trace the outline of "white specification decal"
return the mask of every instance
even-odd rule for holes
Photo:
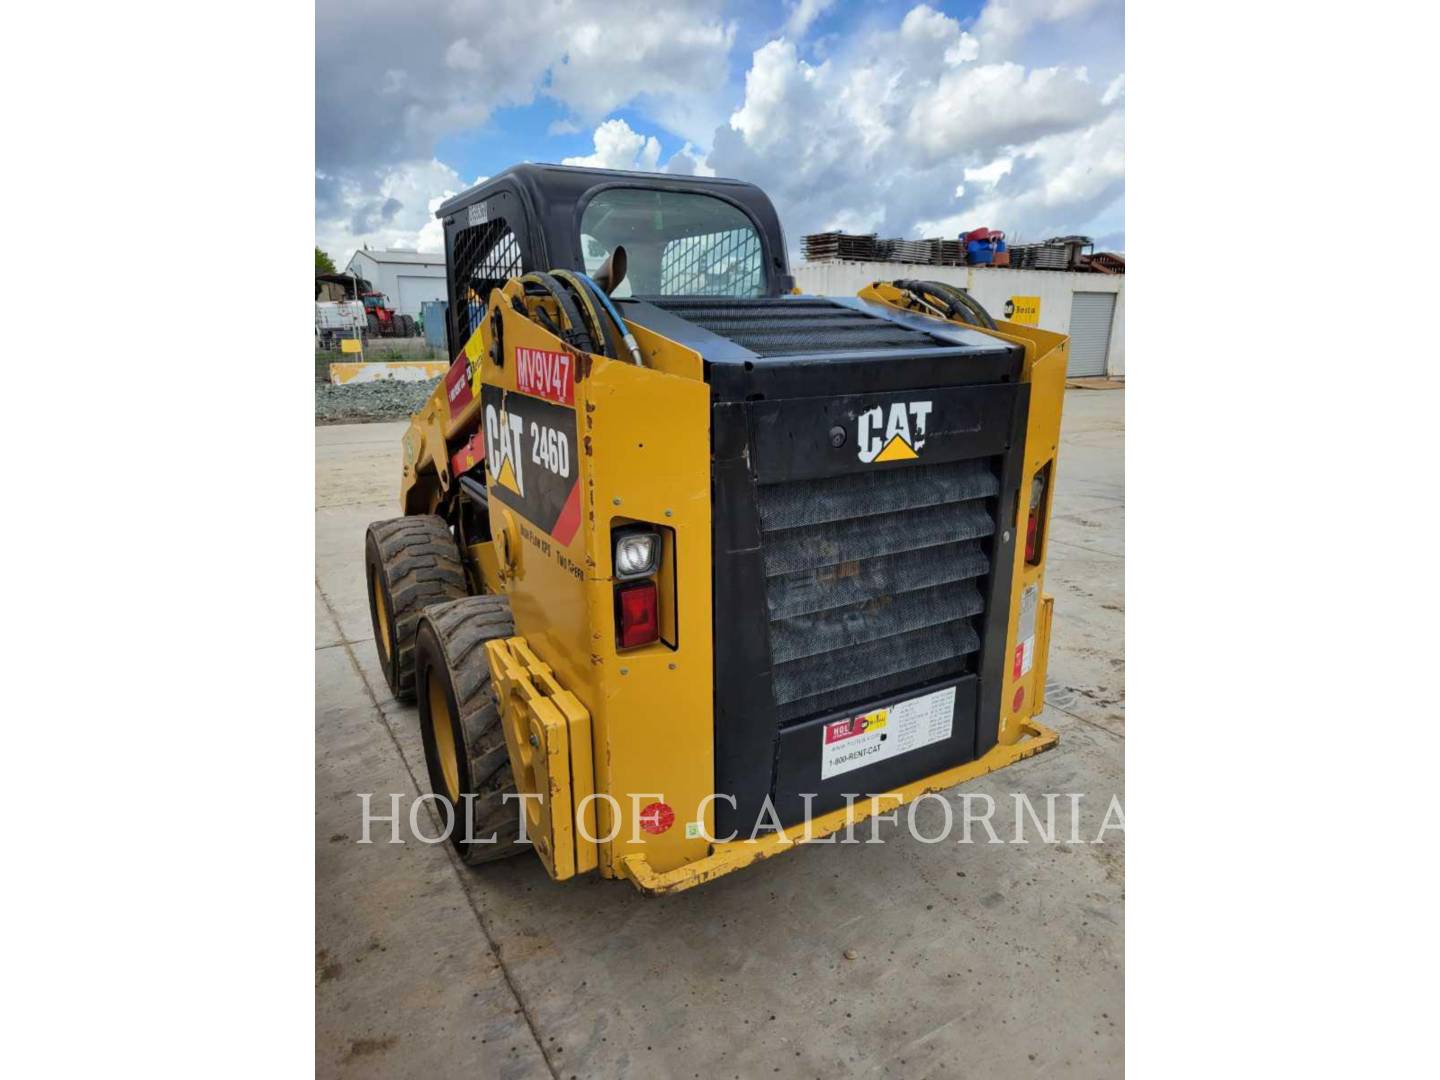
[[[822,728],[821,780],[827,779],[949,738],[952,732],[956,688],[952,687],[853,717],[826,723]]]
[[[1021,598],[1017,640],[1012,668],[1012,678],[1019,679],[1032,670],[1035,653],[1035,637],[1036,615],[1038,604],[1038,587],[1033,584],[1024,589]]]

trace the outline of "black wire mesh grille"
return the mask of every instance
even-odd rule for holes
[[[655,300],[656,305],[719,336],[724,337],[761,356],[770,356],[818,352],[841,352],[880,349],[927,349],[948,346],[952,343],[826,299],[773,298],[693,300],[675,298]]]
[[[979,627],[999,483],[989,460],[899,468],[830,478],[761,485],[759,494],[775,703],[783,724],[969,670],[981,644]]]
[[[451,300],[452,326],[452,347],[457,353],[481,322],[490,291],[522,273],[521,252],[514,233],[501,218],[461,230],[454,237],[451,263],[454,268],[454,295]]]
[[[679,238],[668,242],[662,252],[660,274],[660,294],[668,296],[719,296],[738,297],[758,295],[764,291],[763,258],[758,234],[750,227]]]

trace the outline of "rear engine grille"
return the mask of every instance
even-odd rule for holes
[[[964,671],[981,644],[974,619],[984,613],[983,580],[990,568],[988,554],[998,480],[987,459],[874,471],[837,477],[763,485],[758,489],[775,700],[782,724]]]
[[[650,298],[655,305],[761,356],[822,352],[842,352],[888,349],[928,349],[950,346],[954,343],[898,325],[888,320],[824,299],[690,299]]]

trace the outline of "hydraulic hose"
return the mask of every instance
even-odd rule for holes
[[[985,308],[965,291],[946,283],[929,281],[920,283],[934,293],[948,299],[954,304],[965,308],[973,317],[970,321],[991,330],[997,329],[996,323]]]
[[[620,330],[623,342],[627,347],[636,366],[644,366],[643,360],[637,341],[629,330],[609,296],[589,277],[583,273],[576,272],[575,276],[589,288],[598,302],[604,307],[614,321],[616,327]]]
[[[930,306],[929,300],[933,299],[944,306],[947,317],[969,324],[993,330],[997,328],[993,319],[985,309],[964,290],[946,283],[911,279],[898,279],[891,284],[911,293],[913,298],[926,306]]]
[[[969,309],[961,307],[947,294],[934,288],[934,283],[911,279],[897,279],[891,284],[909,293],[914,301],[933,311],[938,311],[942,318],[951,319],[974,325],[975,321]]]
[[[551,275],[540,272],[532,272],[521,277],[522,285],[528,283],[538,287],[554,299],[566,325],[561,337],[573,346],[587,352],[596,352],[595,346],[580,309],[562,284]]]
[[[607,315],[603,315],[587,286],[572,272],[556,268],[551,274],[570,290],[579,303],[586,318],[592,338],[601,349],[601,354],[616,359],[620,358],[619,338]]]

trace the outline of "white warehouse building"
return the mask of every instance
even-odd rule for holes
[[[805,293],[826,296],[853,296],[872,281],[915,278],[945,282],[963,287],[996,318],[1007,318],[1071,336],[1067,374],[1072,377],[1095,376],[1124,377],[1124,274],[997,268],[973,266],[950,267],[882,262],[836,262],[799,263],[792,269],[798,286]]]
[[[386,295],[391,305],[397,312],[419,318],[422,302],[446,299],[446,275],[444,254],[398,250],[360,250],[355,252],[344,271],[369,281],[373,289]]]

